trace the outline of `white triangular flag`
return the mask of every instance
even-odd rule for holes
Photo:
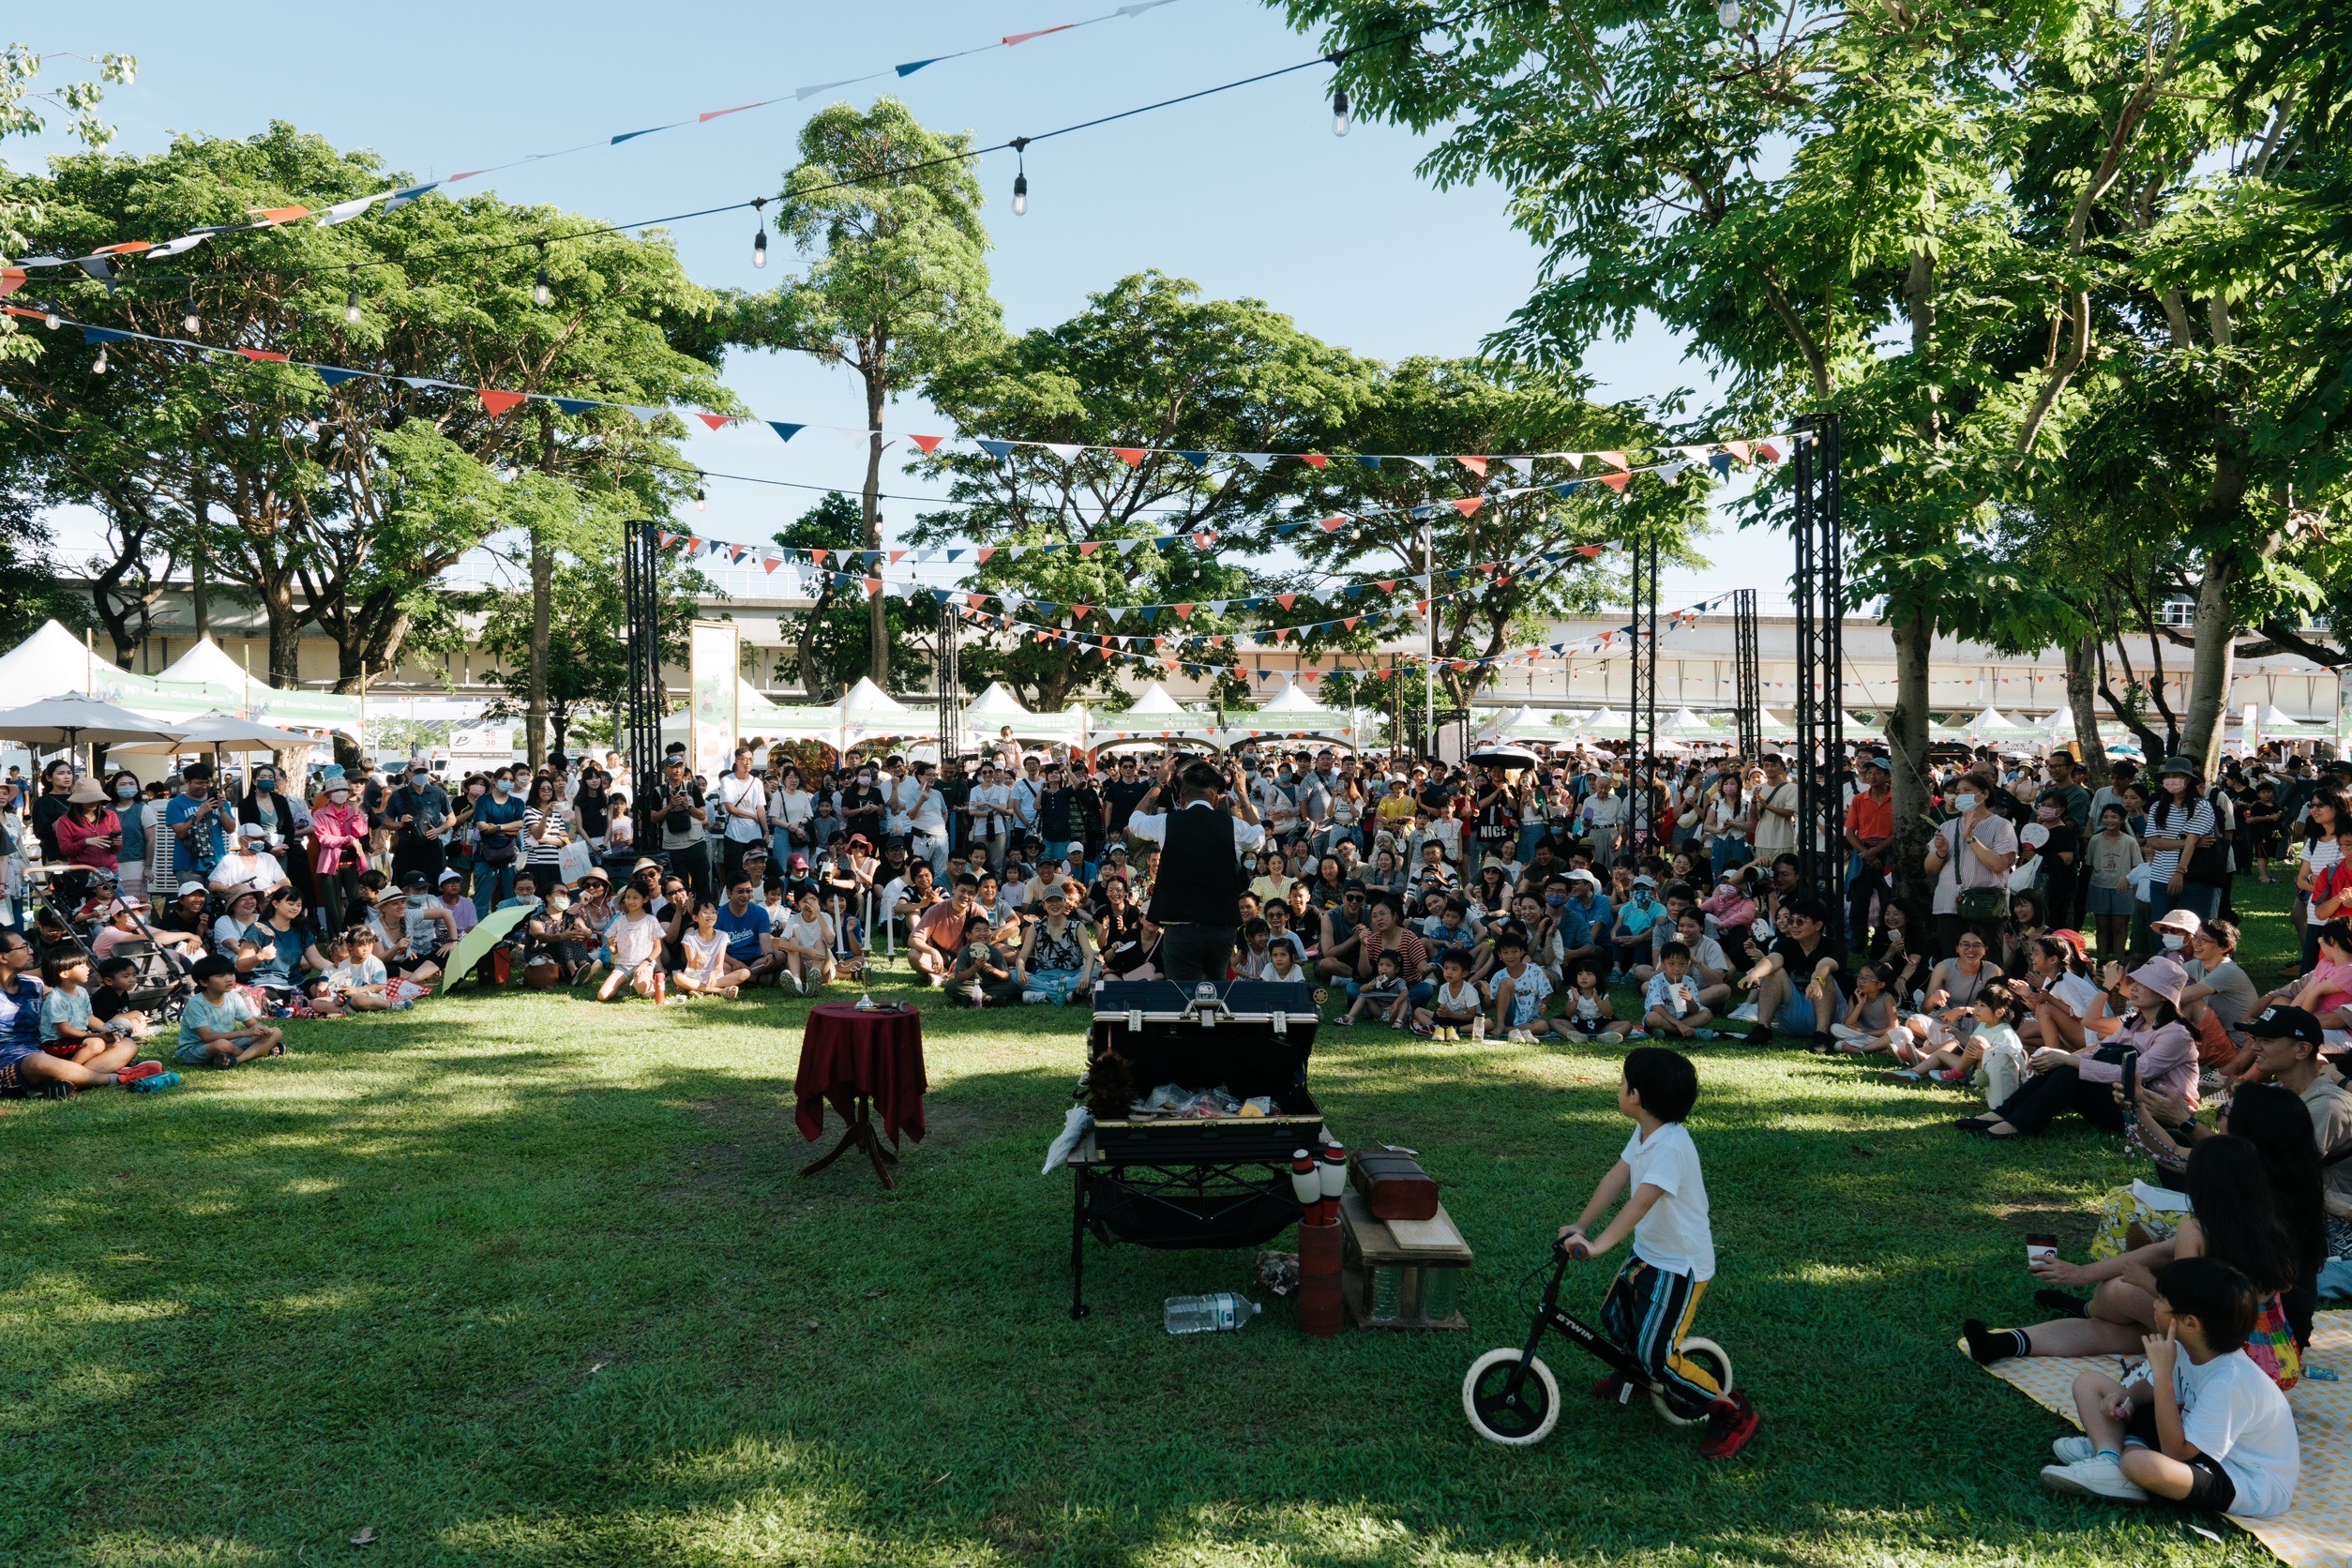
[[[1064,460],[1073,460],[1085,449],[1078,444],[1043,443],[1044,447]]]
[[[1531,479],[1534,460],[1530,458],[1507,458],[1502,460],[1524,479]]]

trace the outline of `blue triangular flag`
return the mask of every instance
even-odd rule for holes
[[[976,439],[976,444],[993,459],[1001,460],[1008,456],[1017,444],[1013,442],[983,439]]]
[[[807,425],[774,421],[767,421],[770,427],[778,436],[780,440],[788,442],[795,436]]]
[[[100,326],[83,325],[81,329],[84,343],[102,343],[127,339],[132,336],[129,332]]]
[[[902,64],[895,68],[897,76],[903,78],[943,57],[933,57]]]
[[[1210,454],[1205,451],[1179,450],[1177,455],[1197,469],[1206,468]]]
[[[1733,460],[1729,453],[1717,452],[1708,459],[1708,465],[1720,476],[1727,475],[1732,464]]]
[[[581,415],[602,405],[598,400],[558,397],[549,398],[561,411],[570,415]]]
[[[1552,486],[1554,493],[1562,497],[1573,495],[1580,487],[1582,481],[1568,481]]]
[[[1379,455],[1360,455],[1355,459],[1361,465],[1368,469],[1377,470],[1380,466],[1381,459]]]
[[[315,370],[330,388],[351,380],[362,378],[371,373],[366,371],[325,366],[315,366]]]
[[[656,131],[673,128],[670,124],[611,136],[608,145],[615,145]]]

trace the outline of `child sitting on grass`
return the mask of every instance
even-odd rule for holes
[[[1700,1453],[1711,1459],[1734,1457],[1755,1433],[1759,1418],[1742,1393],[1719,1386],[1709,1368],[1679,1351],[1716,1265],[1708,1199],[1696,1145],[1682,1123],[1696,1104],[1698,1081],[1691,1060],[1666,1047],[1642,1047],[1627,1055],[1618,1093],[1618,1108],[1636,1126],[1619,1160],[1600,1181],[1577,1221],[1560,1229],[1560,1241],[1577,1259],[1604,1256],[1631,1234],[1631,1256],[1611,1283],[1602,1307],[1602,1329],[1611,1342],[1638,1361],[1675,1412],[1687,1418],[1706,1413],[1708,1429]],[[1594,1386],[1595,1396],[1616,1402],[1624,1392],[1624,1381],[1613,1372]],[[1605,1230],[1593,1237],[1588,1229],[1621,1198],[1627,1199]]]
[[[1644,1028],[1653,1036],[1687,1039],[1704,1038],[1712,1015],[1698,1000],[1698,985],[1691,973],[1691,949],[1678,940],[1666,942],[1661,950],[1659,971],[1649,978],[1645,993]]]
[[[1589,1038],[1606,1044],[1621,1044],[1627,1035],[1615,1016],[1613,1006],[1603,983],[1602,972],[1596,965],[1583,965],[1575,972],[1566,1008],[1553,1025],[1562,1036]]]
[[[1445,952],[1441,965],[1443,979],[1433,992],[1426,1006],[1415,1009],[1413,1016],[1413,1033],[1440,1040],[1456,1040],[1484,1014],[1485,999],[1479,987],[1468,978],[1471,960],[1468,949],[1457,947]]]
[[[1968,1034],[1942,1049],[1918,1055],[1912,1066],[1880,1075],[1892,1081],[1919,1081],[1930,1078],[1939,1082],[1961,1084],[1972,1078],[1980,1063],[1984,1067],[1990,1085],[1986,1104],[1998,1108],[2017,1092],[2026,1075],[2027,1054],[2015,1026],[2021,1009],[2016,994],[2006,982],[1993,981],[1984,986],[1969,1008]]]
[[[2225,1513],[2247,1518],[2272,1518],[2289,1508],[2299,1473],[2299,1438],[2287,1398],[2242,1349],[2258,1311],[2257,1289],[2242,1273],[2215,1258],[2200,1256],[2177,1259],[2156,1273],[2155,1332],[2146,1337],[2144,1373],[2127,1387],[2103,1369],[2087,1369],[2076,1378],[2073,1390],[2085,1435],[2059,1439],[2053,1446],[2059,1463],[2043,1468],[2043,1480],[2054,1489],[2107,1500],[2166,1502],[2193,1511]]]
[[[343,1004],[355,1011],[385,1010],[414,1005],[408,1002],[394,1003],[387,993],[388,972],[377,954],[374,933],[365,927],[354,928],[328,947],[327,954],[336,963],[329,981]]]
[[[91,991],[92,1017],[99,1021],[117,1024],[124,1038],[144,1039],[155,1032],[143,1012],[129,1007],[128,1000],[137,988],[138,966],[131,958],[118,957],[102,960],[98,967],[98,982]]]
[[[1401,973],[1401,961],[1394,952],[1383,952],[1376,957],[1376,973],[1372,981],[1360,987],[1356,999],[1342,1021],[1349,1026],[1357,1023],[1369,1010],[1395,1028],[1402,1028],[1406,1020],[1410,989]]]
[[[1507,1038],[1514,1043],[1532,1043],[1549,1031],[1551,1026],[1543,1017],[1552,986],[1543,971],[1528,962],[1528,937],[1516,927],[1504,927],[1496,937],[1493,943],[1499,966],[1490,984],[1495,1029],[1507,1032]]]
[[[43,966],[47,988],[39,1002],[38,1023],[40,1044],[50,1056],[87,1065],[116,1046],[132,1039],[128,1026],[95,1019],[88,989],[90,960],[86,955],[74,950],[49,958]]]
[[[233,960],[216,956],[200,960],[191,971],[200,990],[188,1000],[182,1017],[176,1054],[182,1063],[225,1068],[241,1065],[262,1056],[284,1055],[281,1030],[258,1020],[253,1003],[236,986],[236,969]]]

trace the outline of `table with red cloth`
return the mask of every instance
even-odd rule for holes
[[[806,1023],[795,1083],[795,1120],[805,1138],[813,1142],[821,1137],[828,1101],[849,1125],[839,1145],[802,1172],[814,1175],[853,1147],[865,1151],[885,1187],[896,1188],[887,1167],[897,1158],[882,1138],[895,1148],[902,1133],[919,1142],[927,1131],[923,1097],[927,1089],[919,1013],[910,1007],[861,1009],[852,1003],[825,1003],[813,1008]]]

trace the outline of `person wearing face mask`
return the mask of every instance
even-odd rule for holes
[[[311,863],[315,882],[328,912],[328,929],[342,929],[346,909],[360,907],[359,876],[365,871],[364,848],[369,830],[365,809],[354,797],[352,786],[339,767],[329,766],[323,775],[321,793],[310,817]]]
[[[143,903],[148,843],[143,787],[134,776],[120,770],[110,777],[105,788],[118,820],[120,835],[116,871],[118,891],[125,899]]]
[[[2039,857],[2042,863],[2042,883],[2047,905],[2049,926],[2054,928],[2072,928],[2077,925],[2082,836],[2068,811],[2066,795],[2055,786],[2041,792],[2036,804],[2036,824],[2044,832]]]
[[[515,879],[521,856],[520,839],[525,826],[525,808],[504,769],[490,779],[487,795],[475,802],[473,816],[475,832],[474,898],[477,910],[496,910],[513,896]]]
[[[1925,870],[1937,878],[1933,907],[1941,952],[1954,953],[1963,931],[1974,931],[1989,948],[1998,946],[2008,910],[2007,878],[2017,858],[2018,843],[2015,828],[1991,809],[1992,777],[1981,769],[1973,769],[1957,783],[1949,801],[1956,816],[1937,825],[1925,857]]]
[[[2228,880],[2226,854],[2217,840],[2219,828],[2214,807],[2201,793],[2196,768],[2185,756],[2167,758],[2160,772],[2158,799],[2150,807],[2143,848],[2148,855],[2150,874],[2148,885],[2150,927],[2174,908],[2187,908],[2205,920],[2216,915],[2221,883]]]
[[[445,864],[445,839],[452,811],[448,795],[433,781],[424,762],[412,762],[405,771],[401,785],[390,793],[384,812],[394,840],[393,874],[397,882],[413,872],[424,875],[429,882],[435,882]]]
[[[267,848],[282,862],[290,881],[305,894],[306,909],[323,912],[307,849],[311,819],[309,810],[299,798],[284,791],[279,772],[273,762],[264,761],[254,769],[249,788],[238,804],[239,823],[264,826]]]

